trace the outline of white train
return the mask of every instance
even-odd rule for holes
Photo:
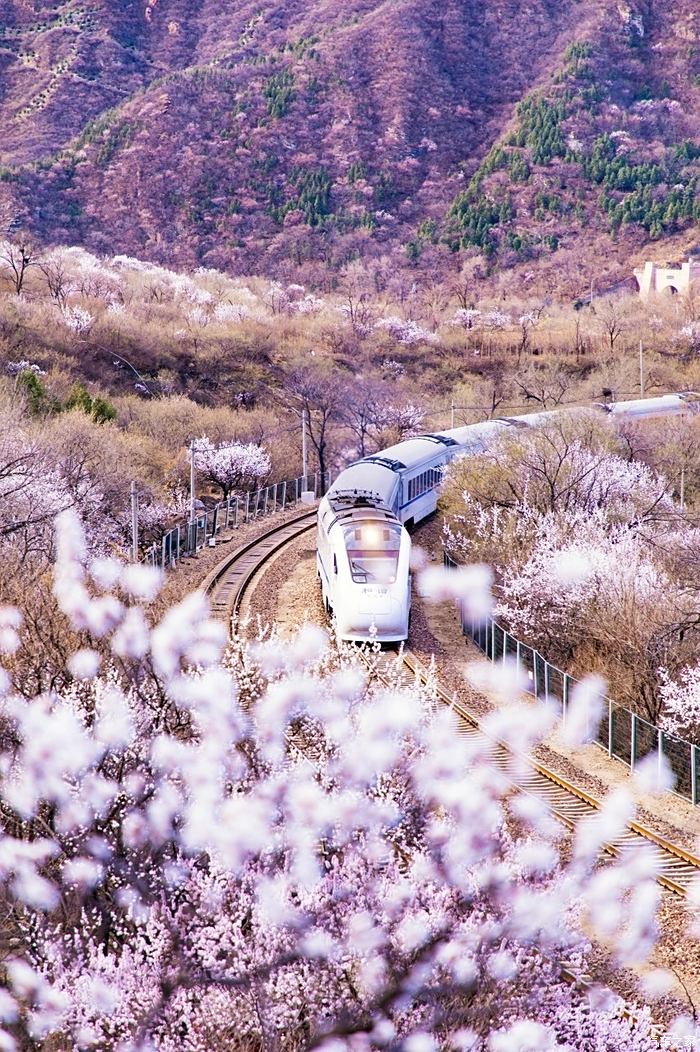
[[[407,639],[411,607],[410,546],[409,529],[435,511],[439,487],[446,465],[456,457],[484,451],[507,428],[541,426],[562,411],[548,411],[519,417],[501,418],[412,438],[356,462],[340,473],[320,504],[318,513],[317,566],[326,611],[335,616],[338,637],[348,641],[396,642]],[[635,420],[700,412],[700,393],[689,392],[592,407],[617,420]]]

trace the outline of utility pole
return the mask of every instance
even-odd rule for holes
[[[640,387],[640,397],[644,398],[645,394],[644,387],[644,367],[643,344],[642,340],[640,338],[639,347],[639,369],[640,381],[639,379]]]
[[[195,439],[192,439],[190,445],[190,525],[194,528],[196,521],[195,496]]]
[[[138,560],[138,501],[135,481],[132,481],[130,486],[131,502],[131,536],[132,540],[131,549],[131,559],[135,564]]]
[[[453,398],[451,401],[451,428],[454,429],[455,427],[455,403]]]
[[[304,485],[306,485],[305,479],[306,480],[308,464],[307,439],[307,410],[303,408],[302,413],[302,469],[304,480]]]

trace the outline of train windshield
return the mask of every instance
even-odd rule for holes
[[[393,584],[396,579],[400,547],[401,527],[381,522],[367,522],[344,529],[344,539],[353,581],[357,583],[370,583]]]

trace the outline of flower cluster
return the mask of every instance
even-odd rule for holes
[[[498,331],[508,327],[514,323],[511,316],[497,309],[484,312],[475,308],[460,308],[452,315],[451,325],[462,327],[468,330]],[[534,315],[525,315],[517,321],[520,325],[527,324],[529,318],[534,319]]]
[[[252,443],[225,442],[217,444],[210,441],[206,435],[196,440],[194,449],[195,466],[209,482],[221,488],[225,500],[233,490],[247,491],[260,486],[269,474],[271,467],[270,457],[263,448]]]
[[[309,625],[290,639],[226,645],[226,627],[209,619],[205,597],[195,592],[148,628],[148,606],[160,581],[146,569],[90,558],[77,520],[70,513],[59,520],[56,596],[66,616],[94,641],[72,657],[76,681],[66,692],[18,702],[9,680],[3,680],[2,800],[6,822],[0,842],[0,867],[7,900],[21,920],[0,998],[1,1047],[14,1049],[42,1042],[123,1052],[258,1048],[428,1052],[444,1047],[486,1052],[615,1048],[621,1052],[649,1052],[654,1045],[648,1012],[632,1022],[622,1017],[619,1000],[601,989],[588,995],[562,978],[562,969],[585,971],[589,937],[615,940],[619,964],[642,963],[652,949],[659,894],[653,859],[634,852],[600,870],[597,861],[603,842],[620,835],[633,810],[631,800],[620,791],[576,831],[565,861],[560,859],[561,828],[538,798],[512,793],[507,771],[492,766],[489,734],[536,743],[551,725],[551,713],[518,707],[486,720],[484,737],[460,735],[452,710],[436,708],[430,690],[377,681],[356,651],[330,648],[325,632]],[[679,1020],[673,1046],[680,1051],[700,1048],[689,1019]],[[14,647],[19,615],[4,609],[0,623],[4,644]],[[460,577],[458,592],[488,586],[480,572]],[[668,977],[652,970],[647,985],[665,991]],[[423,591],[446,592],[442,574]]]
[[[94,316],[87,310],[78,306],[69,306],[63,310],[61,316],[64,324],[75,333],[79,336],[83,337],[88,335],[94,323]]]
[[[414,321],[401,319],[397,316],[392,316],[375,322],[374,330],[386,331],[397,343],[405,345],[413,345],[423,343],[435,344],[439,341],[436,334],[421,327]]]
[[[25,359],[23,359],[17,362],[11,362],[7,364],[7,371],[12,375],[17,375],[24,372],[31,372],[37,375],[44,375],[45,371],[38,365]]]

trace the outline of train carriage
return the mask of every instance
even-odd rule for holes
[[[438,491],[446,466],[458,456],[474,455],[488,448],[509,428],[545,426],[564,410],[552,410],[524,416],[503,418],[418,436],[361,459],[341,472],[320,504],[318,514],[317,567],[326,609],[335,616],[339,639],[354,641],[396,642],[407,638],[411,606],[410,551],[409,529],[436,511]],[[700,394],[692,391],[650,398],[590,407],[587,411],[602,412],[615,421],[630,421],[700,412]]]

